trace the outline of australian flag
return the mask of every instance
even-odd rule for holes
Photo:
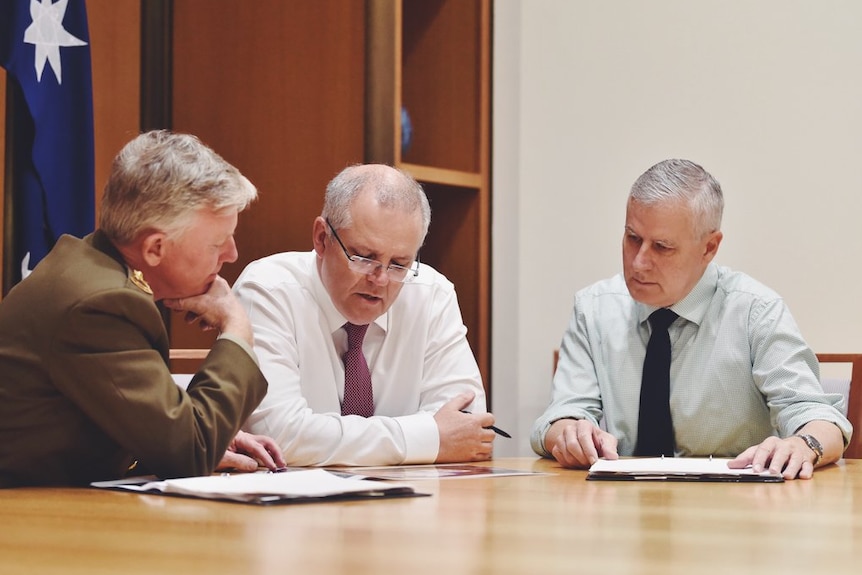
[[[12,178],[14,263],[21,268],[21,280],[47,254],[62,233],[81,237],[93,230],[95,217],[93,115],[91,68],[88,25],[84,0],[0,0],[0,65],[7,70],[7,89],[13,92],[12,105],[7,116],[6,129],[11,130],[12,140],[7,153],[12,153],[12,167],[5,177]]]

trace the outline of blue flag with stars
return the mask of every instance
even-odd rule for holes
[[[14,210],[12,222],[15,265],[20,265],[22,279],[43,258],[63,233],[82,237],[93,230],[95,221],[93,114],[91,69],[88,24],[84,0],[0,0],[0,65],[7,70],[7,90],[13,90],[11,115],[7,113],[6,129],[11,131],[12,165],[5,178],[11,178]]]

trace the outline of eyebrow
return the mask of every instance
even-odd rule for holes
[[[677,246],[677,243],[671,240],[666,239],[662,238],[656,239],[649,239],[649,243],[669,248],[673,248]],[[625,232],[628,234],[633,235],[643,240],[644,238],[641,234],[637,233],[634,229],[627,225],[625,227]]]

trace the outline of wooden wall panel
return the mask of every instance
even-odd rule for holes
[[[140,11],[140,2],[136,0],[88,0],[87,5],[90,36],[93,84],[95,151],[95,188],[97,223],[100,198],[108,176],[112,159],[122,146],[138,134],[140,113]]]
[[[239,261],[224,268],[223,275],[232,283],[248,262],[284,250],[311,250],[311,220],[320,213],[325,185],[344,166],[364,160],[365,2],[353,0],[320,0],[313,2],[206,0],[184,0],[174,4],[173,129],[196,134],[249,177],[259,190],[260,198],[240,219],[237,234]],[[209,340],[175,322],[172,334],[174,347],[195,347]]]

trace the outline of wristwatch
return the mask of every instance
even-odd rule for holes
[[[796,434],[796,436],[802,439],[806,444],[815,454],[815,460],[813,464],[815,468],[822,459],[823,455],[823,448],[821,444],[814,436],[807,434]]]

